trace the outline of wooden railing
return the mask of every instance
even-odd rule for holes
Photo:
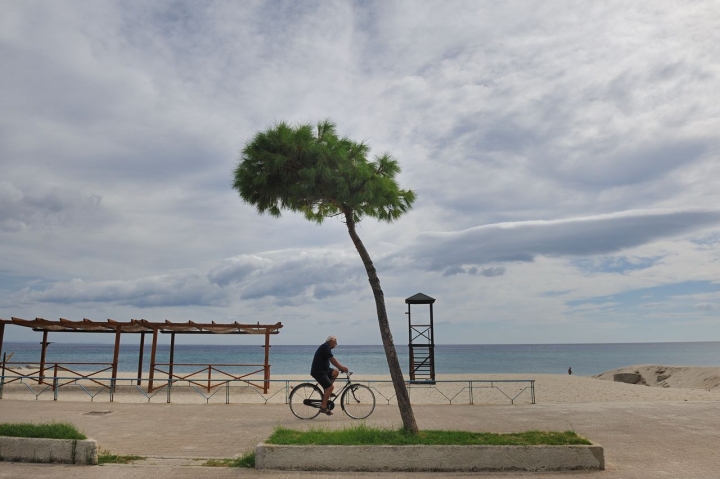
[[[112,363],[79,362],[75,363],[46,363],[38,365],[21,362],[4,362],[2,367],[5,378],[4,384],[7,384],[25,379],[31,380],[40,384],[47,384],[57,388],[70,384],[75,384],[79,380],[86,380],[105,388],[110,388],[111,384],[107,381],[100,381],[100,374],[112,370],[113,366]],[[94,370],[97,366],[105,366],[95,371],[77,371],[69,368],[68,366],[92,366]],[[21,365],[26,365],[27,369],[22,369]],[[51,375],[46,374],[49,371],[53,371]],[[56,378],[63,378],[58,382]]]
[[[220,387],[232,382],[242,381],[257,388],[262,389],[264,394],[268,392],[270,376],[270,365],[258,364],[209,364],[187,363],[157,363],[150,371],[148,393],[165,386],[171,387],[174,383],[187,381],[187,384],[203,388],[209,392],[213,389]],[[231,368],[260,368],[238,375],[219,368]],[[201,369],[185,374],[174,373],[174,367],[197,367]],[[262,372],[264,378],[261,385],[245,378]],[[157,373],[164,375],[164,379],[154,377]],[[157,387],[155,383],[163,383]]]

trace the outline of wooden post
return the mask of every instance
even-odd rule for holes
[[[57,401],[58,393],[58,381],[57,376],[58,378],[58,365],[56,362],[54,365],[53,385],[54,401]]]
[[[175,332],[171,332],[171,343],[169,361],[169,374],[171,380],[173,376],[174,351],[175,347]]]
[[[5,323],[0,323],[0,356],[2,356],[3,344],[4,337]]]
[[[409,338],[409,342],[408,347],[409,351],[409,372],[410,380],[413,381],[415,380],[414,355],[413,340],[413,331],[411,317],[411,306],[408,302],[408,309],[407,313],[408,318]]]
[[[429,354],[431,370],[431,380],[435,382],[435,372],[434,351],[434,345],[435,347],[434,338],[433,315],[433,305],[434,304],[430,303],[430,354]]]
[[[211,381],[212,369],[212,365],[210,364],[208,364],[207,369],[207,392],[210,393],[211,387]]]
[[[156,350],[157,346],[158,328],[154,326],[153,331],[153,339],[151,351],[150,370],[149,374],[149,378],[148,393],[152,392],[153,388],[153,380],[155,368]]]
[[[270,336],[269,329],[266,329],[265,336],[265,354],[264,367],[265,365],[264,372],[264,394],[268,394],[270,375],[269,355],[270,347]]]
[[[43,333],[43,337],[41,349],[40,371],[39,372],[39,384],[44,384],[44,377],[45,365],[46,355],[48,332],[46,329]]]
[[[6,357],[7,353],[3,353],[2,356],[2,373],[0,376],[0,399],[2,399],[3,395],[3,391],[5,379]]]
[[[111,387],[114,389],[115,385],[115,381],[117,377],[119,356],[120,341],[121,333],[121,327],[116,325],[116,335],[115,340],[113,360],[112,367],[112,383]]]
[[[141,334],[139,352],[138,370],[138,374],[137,385],[141,385],[142,372],[142,368],[144,349],[145,332],[142,332]]]

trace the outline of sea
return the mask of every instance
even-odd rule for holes
[[[612,369],[639,364],[657,364],[671,366],[720,366],[720,342],[694,342],[571,344],[449,345],[439,344],[435,346],[435,374],[567,374],[568,368],[572,368],[574,374],[587,376],[599,374]],[[262,364],[264,360],[264,347],[260,345],[199,345],[176,344],[174,354],[175,372],[196,371],[198,365],[249,364]],[[356,373],[364,375],[389,375],[383,345],[340,345],[333,351],[337,359]],[[54,342],[47,347],[46,363],[111,363],[113,358],[113,344],[75,344]],[[271,345],[270,355],[271,373],[274,377],[293,374],[308,374],[313,355],[318,345]],[[4,342],[1,354],[17,365],[21,363],[36,364],[40,361],[41,348],[39,342]],[[138,372],[139,344],[121,344],[118,369],[123,372]],[[395,345],[403,374],[408,375],[409,361],[407,345]],[[169,362],[170,347],[166,344],[157,344],[156,363]],[[143,355],[143,371],[149,371],[150,348],[146,342]]]

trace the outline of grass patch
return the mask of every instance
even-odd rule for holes
[[[212,459],[205,462],[202,466],[213,467],[234,467],[255,468],[255,452],[250,452],[238,458],[228,459]]]
[[[278,426],[266,442],[270,444],[285,445],[589,445],[591,442],[572,431],[559,432],[534,430],[520,433],[508,433],[504,434],[490,433],[478,433],[463,431],[425,430],[416,435],[405,432],[402,428],[396,429],[373,428],[362,425],[338,430],[329,430],[312,428],[306,431],[299,431]]]
[[[120,455],[112,454],[108,451],[100,451],[98,454],[98,465],[109,464],[129,464],[135,461],[140,460],[144,460],[145,457],[133,455]]]
[[[0,436],[31,438],[66,439],[70,439],[83,440],[88,438],[84,434],[77,430],[75,426],[71,424],[62,422],[54,422],[52,423],[33,424],[31,423],[0,423]]]

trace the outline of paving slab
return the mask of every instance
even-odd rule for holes
[[[0,478],[39,477],[108,478],[112,477],[193,478],[214,477],[321,478],[338,477],[337,473],[273,471],[201,467],[199,459],[235,457],[252,450],[279,425],[300,428],[321,426],[331,428],[343,427],[358,423],[340,414],[308,421],[297,420],[285,405],[237,404],[224,405],[140,404],[4,400],[0,401],[0,422],[24,422],[69,421],[97,442],[99,449],[118,454],[132,454],[153,457],[146,464],[93,466],[47,465],[0,463]],[[717,479],[720,462],[720,402],[663,402],[511,405],[417,405],[413,408],[421,429],[463,429],[475,431],[513,432],[535,429],[574,430],[605,447],[606,471],[593,472],[532,473],[512,472],[480,473],[444,473],[444,477],[536,477],[547,479],[575,477],[613,479],[669,478]],[[397,406],[379,406],[366,423],[375,426],[397,427],[401,424]],[[345,478],[386,478],[435,477],[433,473],[342,473]]]

